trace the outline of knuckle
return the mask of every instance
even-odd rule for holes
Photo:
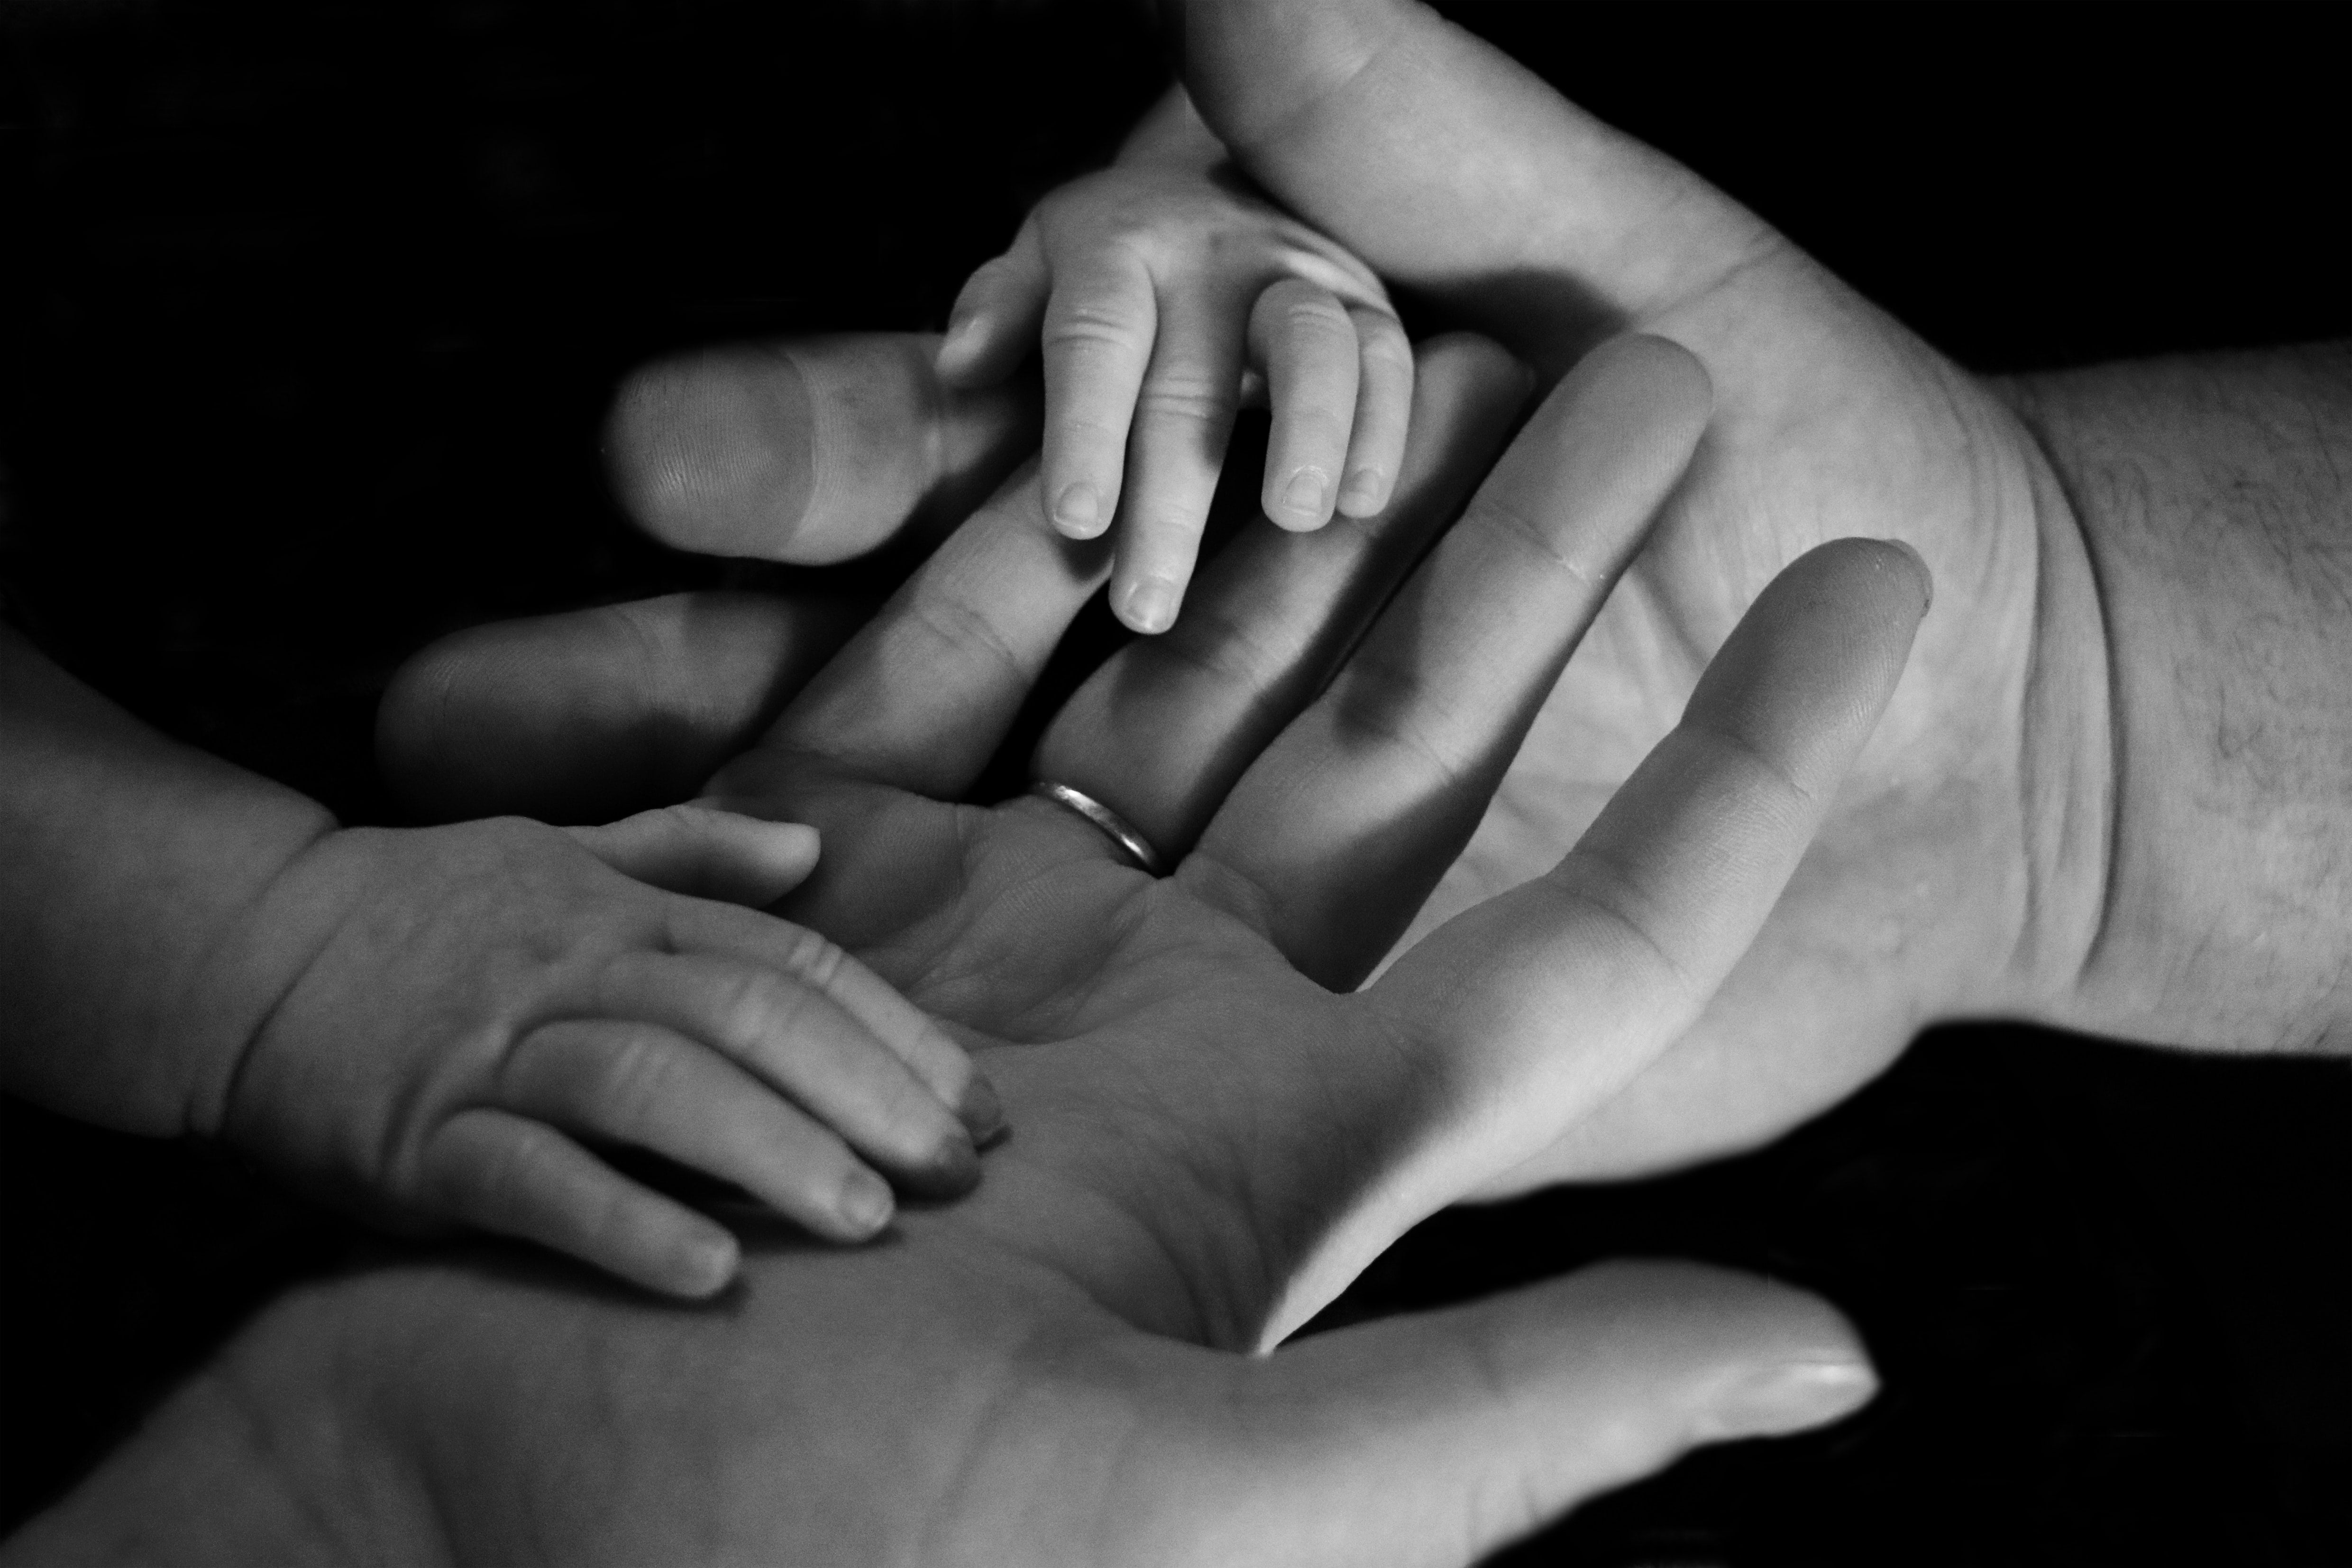
[[[603,1098],[613,1107],[641,1110],[659,1104],[674,1090],[676,1075],[671,1054],[644,1034],[632,1033],[606,1058],[602,1077]]]
[[[1150,379],[1141,389],[1137,404],[1138,414],[1156,421],[1221,426],[1232,418],[1238,388],[1220,387],[1214,378],[1192,371],[1165,372]]]
[[[1048,351],[1139,353],[1145,333],[1139,313],[1121,300],[1090,299],[1057,305],[1042,329],[1041,342]]]

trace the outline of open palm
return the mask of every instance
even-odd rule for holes
[[[1093,826],[1041,801],[951,805],[989,755],[1069,615],[1100,584],[1101,551],[1055,540],[1023,477],[957,534],[710,791],[733,805],[814,821],[827,849],[792,906],[960,1031],[1001,1089],[1013,1131],[967,1202],[903,1214],[894,1237],[856,1252],[752,1239],[742,1288],[713,1311],[688,1312],[445,1267],[362,1279],[270,1330],[343,1347],[335,1365],[426,1479],[436,1533],[457,1561],[1463,1562],[1571,1501],[1713,1437],[1806,1426],[1865,1397],[1869,1381],[1834,1315],[1791,1291],[1679,1266],[1614,1267],[1460,1311],[1320,1335],[1261,1360],[1223,1353],[1279,1342],[1409,1223],[1528,1154],[1677,1035],[1759,924],[1900,673],[1926,584],[1902,550],[1857,541],[1808,555],[1761,600],[1680,725],[1554,874],[1469,913],[1366,990],[1340,991],[1376,960],[1454,852],[1704,425],[1705,377],[1670,345],[1635,339],[1598,353],[1551,395],[1451,531],[1413,564],[1504,433],[1524,384],[1492,348],[1455,341],[1424,353],[1412,456],[1389,513],[1312,535],[1249,531],[1201,584],[1193,632],[1126,649],[1063,711],[1038,754],[1138,817],[1178,869],[1157,881],[1123,864]],[[393,1340],[374,1383],[354,1370],[354,1336]]]
[[[1836,1100],[1891,1060],[1923,1021],[1972,1009],[2027,1008],[2066,983],[2094,925],[2081,858],[2100,837],[2091,770],[2054,765],[2065,747],[2097,746],[2098,620],[2082,545],[2032,437],[2003,402],[1696,174],[1585,115],[1506,58],[1406,0],[1192,1],[1183,7],[1186,79],[1202,113],[1252,175],[1393,281],[1445,302],[1539,365],[1570,364],[1598,335],[1632,327],[1681,342],[1706,364],[1717,414],[1692,468],[1538,720],[1485,826],[1424,913],[1418,932],[1550,864],[1669,724],[1741,613],[1776,572],[1826,540],[1858,533],[1903,538],[1929,561],[1947,607],[1924,626],[1913,666],[1784,903],[1704,1018],[1658,1065],[1511,1184],[1654,1169],[1759,1142]],[[2036,821],[2067,821],[2063,841],[2028,834]]]

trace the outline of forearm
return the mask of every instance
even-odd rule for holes
[[[2352,1050],[2352,347],[2337,346],[2158,361],[2020,379],[2004,388],[2047,454],[2088,553],[2106,650],[2110,779],[2100,852],[2075,857],[2101,882],[2078,975],[2053,1012],[2053,1022],[2110,1034],[2212,1048]]]
[[[335,825],[322,807],[285,788],[161,737],[57,668],[11,631],[0,631],[0,860],[8,876],[0,922],[0,1088],[63,1112],[127,1131],[166,1136],[205,1125],[236,1054],[276,997],[269,973],[299,972],[293,955],[281,965],[250,942],[249,915],[278,870]]]

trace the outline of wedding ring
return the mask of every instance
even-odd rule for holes
[[[1167,874],[1160,856],[1135,828],[1108,806],[1074,787],[1055,782],[1041,780],[1031,784],[1030,794],[1052,802],[1079,815],[1110,838],[1140,869],[1156,878]]]

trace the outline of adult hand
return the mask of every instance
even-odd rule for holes
[[[1608,1268],[1458,1311],[1335,1332],[1257,1360],[1224,1353],[1279,1341],[1403,1226],[1526,1152],[1679,1030],[1760,921],[1899,673],[1927,584],[1905,551],[1855,541],[1811,553],[1760,599],[1685,718],[1554,874],[1472,914],[1363,992],[1333,994],[1301,973],[1360,973],[1390,942],[1394,922],[1332,919],[1370,889],[1401,912],[1444,865],[1704,424],[1706,386],[1686,355],[1640,339],[1596,355],[1557,390],[1452,531],[1390,597],[1504,427],[1520,386],[1491,350],[1456,343],[1426,353],[1399,502],[1370,524],[1244,534],[1226,660],[1169,638],[1128,650],[1101,678],[1159,712],[1160,742],[1128,748],[1080,703],[1046,742],[1182,858],[1165,880],[1129,868],[1092,825],[1032,796],[993,809],[950,805],[987,758],[1066,619],[1101,583],[1102,551],[1054,539],[1025,479],[953,539],[712,792],[821,826],[825,858],[793,903],[982,1051],[1014,1130],[970,1201],[902,1215],[897,1239],[854,1252],[756,1247],[723,1310],[694,1314],[448,1268],[407,1270],[331,1288],[282,1310],[56,1520],[64,1531],[200,1445],[173,1437],[234,1406],[289,1474],[235,1494],[262,1510],[323,1487],[361,1503],[370,1543],[462,1561],[1466,1561],[1570,1502],[1714,1436],[1792,1429],[1850,1409],[1870,1386],[1849,1334],[1818,1302],[1676,1266]],[[1288,631],[1387,603],[1330,682],[1301,678],[1348,644]],[[1219,712],[1264,747],[1234,774],[1234,746],[1201,746]],[[1579,1048],[1559,1050],[1553,1020],[1573,1010]]]
[[[1681,342],[1707,365],[1717,412],[1690,472],[1536,722],[1484,825],[1415,927],[1414,936],[1551,865],[1671,723],[1745,608],[1776,574],[1825,540],[1864,532],[1905,539],[1931,564],[1939,595],[1904,682],[1777,912],[1697,1024],[1649,1070],[1504,1187],[1654,1170],[1758,1143],[1833,1102],[1887,1065],[1925,1021],[1966,1012],[2057,1013],[2074,990],[2099,925],[2109,818],[2105,641],[2084,545],[2041,450],[2002,399],[1846,288],[1767,225],[1684,168],[1582,113],[1500,54],[1407,0],[1190,0],[1180,8],[1185,80],[1203,117],[1259,183],[1399,285],[1441,300],[1541,366],[1570,364],[1599,336],[1630,326]]]

